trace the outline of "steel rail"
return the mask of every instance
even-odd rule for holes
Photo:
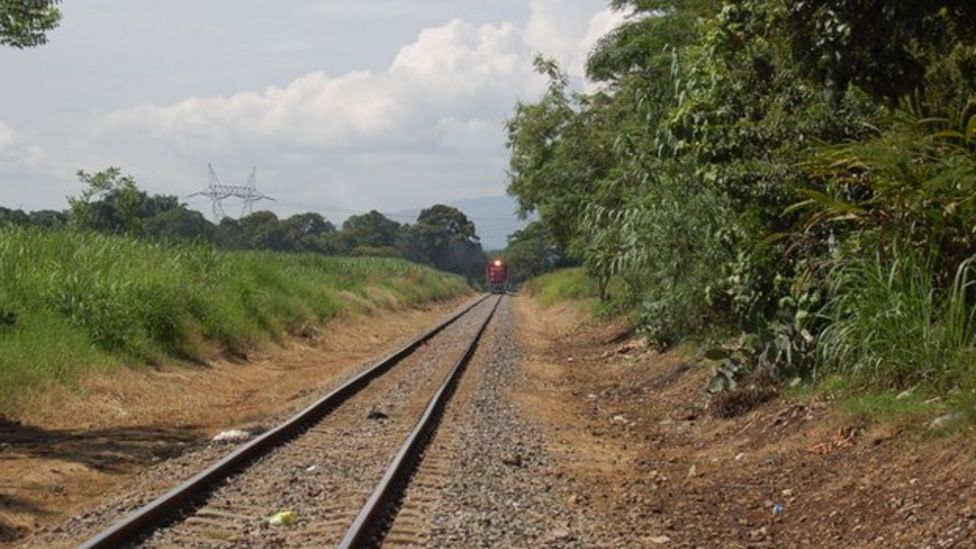
[[[422,416],[389,465],[339,545],[339,549],[356,549],[373,545],[374,538],[381,530],[385,523],[387,512],[399,501],[412,473],[422,454],[432,439],[457,384],[503,297],[499,296],[492,307],[491,312],[468,343],[465,351],[457,360],[443,382],[429,402]]]
[[[220,482],[245,468],[257,458],[293,439],[386,372],[426,342],[490,297],[485,295],[461,309],[428,331],[418,336],[349,380],[288,420],[235,450],[211,466],[113,524],[92,538],[80,545],[78,549],[98,549],[116,547],[131,544],[171,519],[182,509],[210,492]]]

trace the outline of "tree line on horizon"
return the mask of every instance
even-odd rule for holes
[[[397,257],[461,275],[472,281],[480,279],[486,260],[474,223],[455,207],[438,204],[422,210],[414,224],[401,224],[376,211],[350,216],[338,227],[318,213],[308,212],[281,218],[269,211],[258,211],[238,219],[224,218],[215,224],[172,195],[150,194],[139,188],[134,178],[114,166],[95,173],[77,172],[84,189],[79,195],[68,198],[69,206],[66,211],[44,210],[30,212],[0,207],[0,226],[33,226],[46,229],[73,229],[165,241],[196,242],[208,243],[225,250],[263,250],[337,255]]]

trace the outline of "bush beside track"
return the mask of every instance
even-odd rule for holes
[[[356,312],[365,308],[410,306],[460,295],[468,289],[463,278],[397,259],[329,257],[310,254],[220,251],[206,245],[154,243],[130,238],[77,232],[9,229],[0,231],[0,313],[8,318],[0,327],[0,413],[13,413],[23,396],[49,383],[71,383],[86,371],[150,364],[169,358],[199,361],[216,342],[221,350],[240,354],[248,349],[327,320],[343,312]]]
[[[538,276],[527,281],[524,286],[525,290],[531,295],[537,299],[539,303],[545,306],[549,306],[559,302],[577,300],[598,299],[598,290],[595,283],[585,272],[582,268],[565,268]]]

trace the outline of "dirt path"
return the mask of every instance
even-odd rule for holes
[[[159,463],[178,470],[217,456],[226,449],[206,443],[215,433],[232,428],[261,429],[298,410],[330,384],[436,322],[459,305],[459,301],[437,304],[425,310],[380,312],[369,316],[337,319],[311,338],[291,340],[255,353],[246,360],[219,360],[199,367],[165,366],[149,371],[124,371],[111,376],[93,376],[83,381],[77,392],[55,388],[40,397],[18,423],[0,423],[0,547],[16,545],[18,540],[36,530],[55,525],[92,508],[118,488],[138,481],[157,490],[167,486],[166,474],[145,478],[148,466]]]
[[[515,394],[526,416],[536,419],[551,441],[551,451],[559,456],[567,480],[578,492],[571,501],[586,508],[601,545],[617,547],[976,547],[976,474],[972,433],[937,438],[914,426],[853,424],[829,402],[798,402],[782,396],[734,419],[714,419],[705,409],[704,388],[709,372],[681,353],[657,354],[633,345],[619,326],[590,322],[570,305],[542,309],[526,298],[515,301],[520,333],[530,355],[522,364],[528,381]]]

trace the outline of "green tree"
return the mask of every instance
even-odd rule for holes
[[[80,196],[68,198],[70,209],[69,218],[71,223],[79,227],[103,232],[140,234],[142,227],[141,211],[144,195],[139,190],[133,177],[128,175],[123,175],[119,167],[110,167],[95,173],[88,173],[80,169],[76,175],[85,187]]]
[[[400,224],[387,218],[374,209],[366,214],[350,216],[342,225],[342,230],[352,243],[353,248],[382,248],[387,249],[395,247]]]
[[[509,267],[510,276],[516,280],[522,280],[537,276],[546,272],[571,265],[572,261],[565,254],[548,232],[546,225],[540,221],[535,221],[508,236],[507,247],[501,252]]]
[[[281,222],[281,228],[284,233],[285,247],[293,251],[320,251],[320,240],[323,235],[335,231],[335,226],[319,214],[310,212],[292,216]]]
[[[218,246],[226,249],[235,250],[247,249],[248,242],[240,223],[236,220],[231,218],[223,218],[217,225],[214,231],[214,240]]]
[[[457,208],[439,204],[421,211],[416,224],[403,227],[399,240],[399,247],[403,256],[410,260],[432,265],[439,269],[464,275],[472,279],[478,277],[484,267],[485,259],[474,224]]]
[[[146,236],[163,240],[195,240],[212,241],[215,237],[215,226],[204,218],[201,213],[181,207],[167,209],[151,217],[144,222],[144,229]]]
[[[51,210],[32,211],[29,215],[30,224],[41,227],[48,228],[60,228],[66,226],[68,222],[68,217],[64,212]]]
[[[843,94],[850,85],[855,85],[876,97],[893,103],[902,97],[912,95],[918,104],[924,93],[926,75],[932,66],[958,48],[972,45],[976,39],[976,4],[970,0],[820,0],[790,2],[788,21],[794,52],[805,72],[827,85],[837,95]]]
[[[57,27],[61,18],[61,13],[58,7],[60,0],[0,0],[0,46],[7,46],[20,49],[38,46],[47,43],[47,33]]]
[[[276,215],[269,211],[259,211],[239,219],[239,224],[246,247],[253,249],[263,249],[281,251],[287,250],[287,241],[285,233]]]
[[[599,182],[606,178],[613,165],[612,136],[609,132],[612,122],[601,107],[605,104],[603,95],[590,98],[568,92],[568,78],[552,60],[539,57],[535,62],[537,71],[549,78],[549,86],[543,98],[535,104],[517,102],[514,116],[507,121],[507,144],[510,151],[508,192],[517,199],[519,213],[524,216],[536,211],[545,220],[553,237],[562,246],[569,247],[579,235],[578,223],[588,204],[601,200]]]
[[[30,224],[30,217],[23,210],[14,210],[3,207],[0,207],[0,228],[7,226],[24,226]]]

